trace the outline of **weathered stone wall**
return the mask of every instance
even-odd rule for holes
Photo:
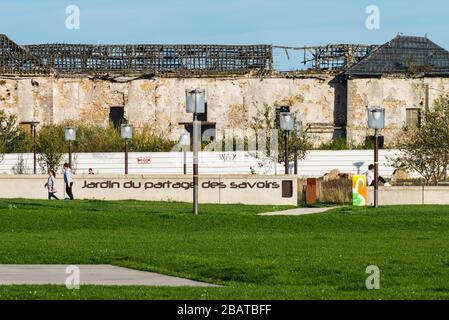
[[[431,108],[434,100],[443,94],[449,93],[449,78],[422,78],[418,79],[406,78],[382,78],[380,79],[352,79],[348,81],[347,130],[347,136],[348,140],[358,144],[364,141],[366,136],[372,135],[373,132],[367,128],[367,108],[375,106],[383,106],[386,110],[386,127],[380,132],[385,138],[386,145],[393,143],[406,123],[406,108],[418,108],[423,109],[427,107]]]
[[[192,121],[192,116],[185,112],[185,89],[198,88],[206,88],[208,105],[208,122],[216,122],[217,130],[232,129],[247,130],[252,119],[265,105],[274,108],[283,105],[291,106],[291,110],[299,113],[304,125],[311,123],[330,123],[345,121],[346,115],[346,98],[345,85],[329,76],[325,77],[289,79],[285,78],[249,78],[251,77],[217,79],[213,78],[162,78],[116,82],[104,80],[94,80],[87,78],[58,78],[44,77],[40,78],[0,79],[0,108],[10,113],[17,114],[19,121],[37,120],[43,123],[58,123],[68,119],[77,120],[86,123],[107,124],[109,117],[109,108],[115,106],[124,106],[125,117],[137,127],[147,124],[161,130],[165,130],[175,139],[184,128],[177,123]],[[318,141],[332,139],[333,131],[315,135]]]
[[[428,78],[416,79],[406,78],[350,79],[347,83],[343,77],[322,76],[316,77],[290,79],[286,78],[254,78],[250,77],[232,78],[160,78],[117,82],[84,78],[59,78],[45,77],[10,79],[0,77],[0,109],[18,116],[19,121],[37,120],[44,124],[51,123],[59,123],[69,119],[90,123],[106,125],[109,120],[109,107],[124,106],[125,117],[136,127],[148,125],[158,130],[162,130],[175,139],[184,129],[178,122],[189,122],[193,117],[185,112],[185,88],[206,88],[208,105],[208,122],[216,122],[217,130],[233,129],[247,131],[254,116],[266,106],[273,108],[284,105],[290,106],[292,111],[298,112],[305,127],[309,124],[325,123],[330,124],[346,124],[348,140],[358,144],[364,141],[365,137],[373,134],[367,127],[367,108],[380,105],[386,108],[386,128],[382,131],[386,144],[391,144],[405,124],[407,108],[422,108],[431,107],[435,99],[442,94],[449,92],[449,78]],[[331,130],[312,134],[316,146],[323,141],[329,141],[339,133]]]

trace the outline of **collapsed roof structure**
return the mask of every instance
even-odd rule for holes
[[[425,37],[398,36],[384,45],[334,44],[312,47],[286,47],[267,45],[153,45],[149,44],[123,45],[52,44],[19,45],[4,35],[0,33],[0,74],[6,76],[30,76],[37,75],[76,76],[80,75],[101,76],[109,75],[114,76],[176,76],[180,77],[197,76],[218,76],[251,74],[260,75],[270,75],[273,71],[273,50],[285,50],[288,57],[288,50],[302,51],[304,57],[302,63],[307,68],[304,72],[328,72],[345,73],[351,77],[381,76],[385,74],[420,73],[427,75],[449,75],[449,52],[434,43]]]
[[[44,75],[53,74],[62,76],[67,75],[79,75],[83,74],[96,75],[110,74],[115,75],[174,75],[181,76],[211,74],[221,75],[232,74],[241,74],[254,70],[260,73],[265,73],[272,70],[272,47],[268,45],[227,46],[221,45],[107,45],[61,44],[44,44],[19,46],[5,35],[0,35],[0,75]]]

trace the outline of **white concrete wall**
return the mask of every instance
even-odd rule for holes
[[[369,164],[373,163],[373,150],[346,150],[338,151],[317,150],[309,152],[305,160],[298,162],[298,176],[313,177],[320,177],[334,169],[339,169],[341,173],[357,174],[365,172]],[[283,164],[276,164],[268,158],[255,158],[253,153],[241,152],[201,152],[199,158],[200,174],[249,174],[253,169],[256,174],[284,174]],[[183,172],[183,153],[129,153],[129,174],[179,174]],[[73,155],[76,173],[81,174],[86,174],[89,168],[93,168],[96,174],[124,174],[124,153],[86,153]],[[392,150],[380,150],[379,157],[380,162],[379,169],[381,175],[389,178],[395,169],[388,165],[388,158],[394,158],[398,151]],[[14,174],[12,168],[17,165],[19,154],[7,154],[4,160],[0,162],[0,174]],[[31,154],[22,154],[26,164],[26,173],[32,173],[33,160]],[[188,156],[188,174],[192,172],[192,157],[190,152]],[[145,164],[138,164],[138,158],[150,158],[150,163]],[[420,177],[417,173],[411,173],[411,177]],[[293,162],[290,167],[293,173]]]
[[[253,153],[249,154],[245,152],[201,152],[199,158],[200,174],[250,174],[252,167],[257,174],[269,174],[274,173],[274,164],[270,159],[262,158],[255,158]],[[179,152],[160,152],[149,153],[129,153],[129,174],[183,174],[183,153]],[[89,168],[93,169],[95,174],[124,174],[124,153],[75,153],[73,156],[73,166],[75,174],[87,174]],[[0,174],[15,174],[13,167],[17,166],[19,157],[23,157],[26,167],[25,173],[31,174],[33,171],[33,154],[6,154],[4,160],[0,162]],[[187,173],[192,174],[192,152],[187,152]],[[40,168],[38,163],[38,172],[43,173]],[[68,161],[67,155],[64,161]]]
[[[379,187],[379,205],[449,205],[449,186],[440,186],[436,187],[432,186],[406,186],[402,187]],[[367,191],[367,205],[373,205],[374,201],[374,188],[370,187]]]

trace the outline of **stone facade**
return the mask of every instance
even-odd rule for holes
[[[363,142],[365,137],[373,134],[372,130],[367,128],[367,109],[376,106],[381,106],[385,107],[386,117],[385,129],[381,130],[380,134],[384,136],[386,146],[390,145],[394,143],[398,134],[406,125],[406,115],[407,109],[420,109],[431,108],[435,99],[444,94],[449,93],[449,78],[385,78],[366,78],[352,79],[348,81],[347,129],[347,140],[357,144]]]
[[[264,107],[289,106],[291,110],[299,114],[304,125],[312,123],[327,123],[333,125],[337,118],[342,122],[346,118],[345,95],[336,97],[335,80],[332,76],[323,77],[290,79],[286,78],[253,78],[249,77],[233,78],[159,78],[144,80],[133,80],[118,82],[85,78],[56,78],[48,77],[9,79],[0,79],[0,109],[17,115],[19,121],[37,120],[44,124],[62,122],[68,119],[89,123],[106,125],[109,120],[109,107],[123,107],[126,119],[135,126],[139,127],[147,124],[159,130],[164,130],[176,139],[184,128],[179,122],[189,122],[193,117],[185,112],[185,89],[198,88],[206,88],[207,100],[207,121],[216,123],[216,130],[234,129],[247,131],[252,120]],[[318,140],[332,140],[333,131],[315,135]]]
[[[122,79],[116,81],[93,79],[87,77],[71,78],[42,77],[24,78],[13,78],[0,77],[0,109],[18,116],[18,121],[36,120],[44,124],[59,123],[69,119],[86,123],[107,125],[109,118],[110,107],[123,107],[125,118],[136,127],[147,125],[165,132],[175,140],[184,129],[180,122],[190,122],[193,117],[185,112],[185,89],[200,88],[206,89],[208,106],[206,121],[216,123],[216,130],[236,129],[248,132],[254,116],[266,106],[273,108],[280,106],[288,106],[299,115],[304,127],[309,131],[314,125],[322,129],[310,131],[316,146],[325,141],[329,141],[345,132],[334,130],[340,124],[346,127],[348,141],[361,144],[367,135],[373,134],[367,129],[367,107],[381,105],[386,108],[386,127],[381,134],[385,136],[386,144],[393,142],[397,133],[405,124],[407,108],[422,108],[431,107],[434,100],[443,93],[449,92],[449,78],[357,78],[346,80],[344,76],[316,75],[296,78],[276,77],[200,78],[184,78]]]

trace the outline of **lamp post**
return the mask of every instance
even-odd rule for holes
[[[37,124],[38,126],[39,122],[32,122],[31,125],[33,129],[33,174],[36,175],[37,171],[37,165],[36,148],[36,134]]]
[[[374,131],[374,178],[375,183],[374,184],[374,207],[378,209],[379,195],[378,191],[379,187],[378,182],[379,176],[378,163],[379,165],[378,155],[378,151],[379,147],[378,142],[378,130],[384,128],[385,124],[385,109],[380,107],[373,107],[368,110],[368,127],[375,130]]]
[[[65,141],[68,141],[69,160],[69,167],[72,168],[72,157],[71,142],[76,140],[76,128],[72,126],[69,126],[64,128],[64,133]]]
[[[132,139],[133,133],[133,129],[132,125],[128,124],[122,124],[121,127],[121,136],[125,141],[125,149],[124,147],[125,153],[125,175],[128,175],[128,141]]]
[[[20,124],[24,124],[24,125],[28,124],[31,126],[33,137],[33,174],[36,174],[37,172],[37,165],[36,146],[36,138],[37,134],[36,133],[37,126],[38,126],[40,122],[36,121],[28,121],[24,122],[20,122]]]
[[[183,151],[183,174],[186,175],[187,173],[187,148],[191,147],[190,146],[190,135],[187,131],[186,133],[181,134],[180,141]]]
[[[288,175],[289,173],[289,154],[288,145],[289,135],[290,131],[292,131],[294,127],[294,114],[291,112],[281,112],[280,115],[280,127],[284,132],[284,148],[285,174]]]
[[[200,135],[200,125],[196,114],[205,112],[205,89],[196,89],[194,90],[186,90],[186,109],[187,113],[193,113],[193,186],[194,184],[193,193],[193,211],[196,216],[198,213],[198,154]]]
[[[297,176],[298,174],[298,154],[297,149],[294,154],[294,175]],[[298,121],[296,131],[298,136],[302,136],[303,132],[302,123],[301,121]]]

